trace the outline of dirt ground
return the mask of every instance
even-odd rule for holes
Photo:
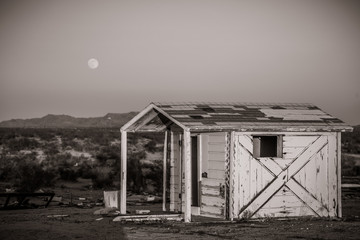
[[[230,222],[195,222],[189,223],[165,221],[136,223],[113,222],[113,217],[94,215],[94,211],[103,207],[81,208],[77,207],[59,206],[53,203],[47,208],[8,210],[0,210],[0,239],[4,240],[11,239],[17,240],[22,239],[57,239],[61,240],[74,239],[157,239],[271,239],[360,239],[360,190],[356,189],[343,189],[343,219],[339,220],[308,218],[289,220],[277,220]],[[90,196],[95,194],[84,190],[78,194]],[[75,194],[72,199],[79,199]],[[101,196],[100,192],[96,192],[97,196]]]

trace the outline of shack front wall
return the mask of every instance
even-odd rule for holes
[[[220,133],[205,133],[197,134],[197,152],[192,152],[192,154],[196,154],[198,161],[198,168],[199,168],[197,176],[199,184],[198,194],[199,198],[199,211],[201,216],[221,218],[225,218],[225,181],[226,177],[225,170],[226,144],[226,133],[222,132]],[[182,153],[183,134],[178,132],[170,132],[170,147],[171,151],[170,158],[170,211],[180,212],[184,212],[185,207],[184,178],[185,175],[184,170],[185,168]],[[195,212],[191,214],[199,214]]]
[[[283,156],[278,158],[255,158],[253,154],[253,139],[254,133],[235,133],[232,140],[234,155],[231,165],[231,197],[230,201],[232,218],[288,217],[299,216],[341,217],[339,184],[339,143],[340,133],[272,133],[270,134],[282,136],[282,142]]]

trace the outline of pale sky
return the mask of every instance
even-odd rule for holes
[[[0,0],[0,121],[18,118],[42,117],[47,114],[66,114],[78,117],[102,116],[109,112],[118,113],[143,110],[150,102],[270,102],[313,103],[328,113],[350,124],[360,124],[360,1],[356,0],[202,0],[131,0],[127,1],[85,0]],[[89,58],[97,58],[100,66],[94,70],[88,67]]]

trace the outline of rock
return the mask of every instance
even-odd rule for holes
[[[135,210],[136,214],[146,214],[150,213],[150,210]]]
[[[118,209],[114,207],[109,208],[111,207],[107,208],[105,208],[99,209],[94,212],[94,215],[105,215],[116,211]]]

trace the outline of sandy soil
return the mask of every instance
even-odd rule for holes
[[[191,223],[164,221],[141,223],[131,223],[113,222],[113,217],[94,215],[94,211],[103,207],[84,208],[59,206],[53,202],[49,208],[6,210],[0,210],[0,239],[4,240],[11,239],[57,239],[61,240],[74,239],[157,239],[271,239],[360,239],[360,188],[354,189],[343,189],[343,214],[344,218],[340,220],[318,219],[273,220],[238,222],[203,222],[199,221]],[[93,192],[83,190],[72,195],[75,200],[80,195],[88,197],[96,195],[101,195],[101,191]],[[143,208],[152,207],[146,204],[138,207]]]

